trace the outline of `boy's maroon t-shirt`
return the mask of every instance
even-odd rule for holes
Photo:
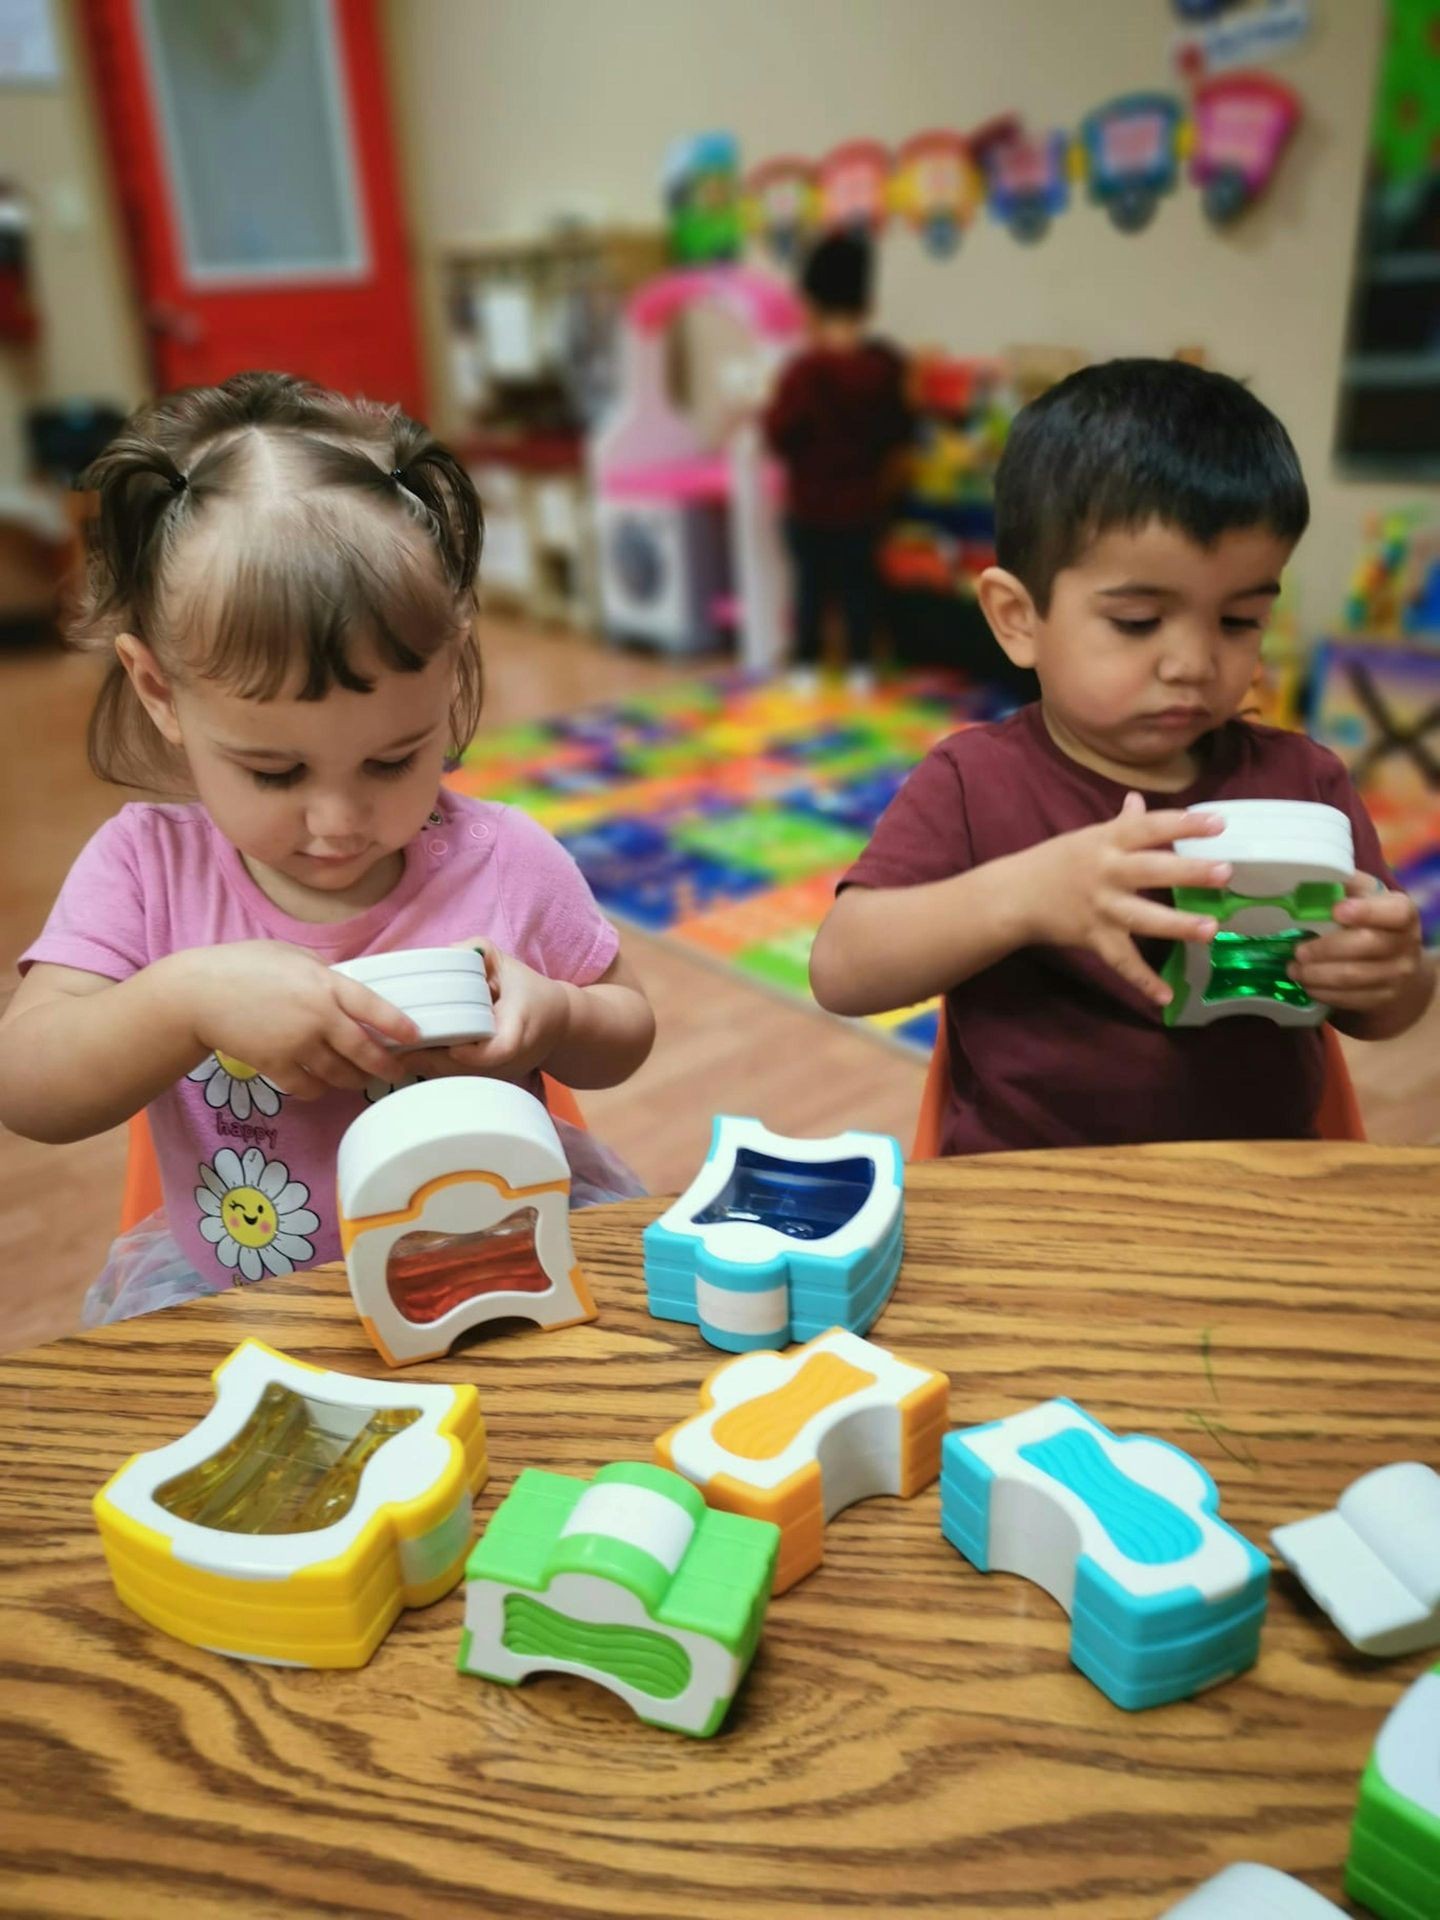
[[[1324,1073],[1318,1030],[1283,1028],[1261,1016],[1229,1016],[1205,1028],[1165,1028],[1160,1011],[1089,950],[1037,946],[1019,950],[951,991],[945,1001],[952,1083],[941,1129],[943,1153],[1194,1139],[1313,1137]],[[1119,812],[1127,788],[1070,760],[1053,742],[1037,703],[999,723],[975,726],[940,742],[910,775],[841,885],[894,888],[939,881],[1061,834],[1109,820]],[[1144,793],[1153,808],[1199,808],[1218,799],[1268,798],[1322,802],[1346,812],[1352,822],[1357,867],[1394,886],[1373,826],[1338,758],[1304,736],[1233,720],[1206,737],[1201,777],[1182,793]],[[1168,942],[1143,941],[1140,951],[1158,971],[1169,949]]]

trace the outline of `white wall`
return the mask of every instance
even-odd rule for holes
[[[716,126],[734,131],[747,163],[787,150],[817,157],[841,139],[865,134],[893,144],[931,124],[964,128],[1012,107],[1037,126],[1073,127],[1085,111],[1127,88],[1171,85],[1167,48],[1176,22],[1165,0],[556,0],[390,0],[389,30],[413,224],[424,260],[443,242],[532,227],[568,210],[637,222],[657,217],[660,159],[673,136]],[[1330,449],[1382,0],[1313,0],[1318,24],[1310,41],[1276,68],[1304,98],[1307,117],[1268,199],[1228,235],[1204,221],[1197,193],[1183,185],[1140,236],[1119,235],[1098,208],[1074,205],[1039,246],[1021,247],[984,215],[952,262],[931,262],[907,232],[886,239],[882,265],[882,319],[904,341],[984,354],[1016,341],[1074,345],[1098,355],[1202,345],[1212,364],[1249,379],[1292,429],[1313,491],[1315,518],[1297,564],[1302,618],[1313,627],[1335,617],[1368,509],[1416,492],[1349,485],[1334,476]]]

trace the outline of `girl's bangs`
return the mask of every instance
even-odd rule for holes
[[[268,701],[283,694],[306,701],[320,700],[334,687],[362,693],[374,689],[373,665],[416,672],[464,627],[464,616],[453,593],[419,543],[373,539],[364,545],[362,526],[338,527],[331,515],[291,514],[284,525],[274,518],[252,531],[241,526],[238,538],[203,542],[208,550],[189,585],[177,585],[165,621],[172,643],[165,652],[185,660],[188,671],[248,698]],[[203,651],[191,651],[198,635],[205,636]]]

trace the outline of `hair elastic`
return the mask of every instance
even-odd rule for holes
[[[170,477],[169,484],[172,493],[179,494],[188,490],[189,483],[188,476],[180,472],[177,472]]]

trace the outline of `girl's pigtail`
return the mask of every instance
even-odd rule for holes
[[[483,538],[483,517],[474,484],[454,453],[431,437],[425,428],[402,417],[397,423],[392,453],[392,479],[421,503],[429,518],[449,583],[459,595],[472,592],[478,572]]]

